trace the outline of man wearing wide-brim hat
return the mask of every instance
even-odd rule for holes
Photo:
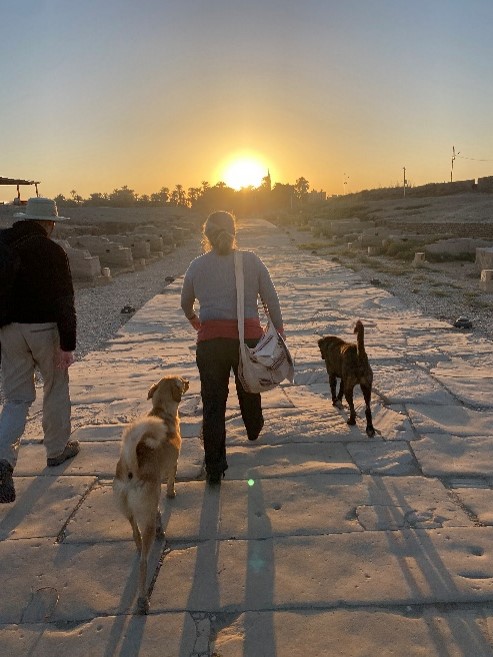
[[[12,475],[14,470],[29,408],[35,398],[34,371],[38,366],[43,380],[43,430],[48,466],[56,466],[79,453],[78,441],[70,441],[71,425],[68,367],[73,363],[76,344],[76,319],[73,284],[68,259],[62,247],[50,239],[56,222],[67,218],[58,216],[56,203],[50,199],[35,196],[27,201],[26,212],[13,215],[17,220],[12,227],[1,232],[0,240],[10,253],[15,253],[15,273],[9,286],[0,299],[0,342],[2,355],[1,364],[5,402],[0,417],[0,504],[15,501],[15,489]]]

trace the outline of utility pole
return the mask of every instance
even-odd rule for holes
[[[406,176],[406,167],[403,167],[403,192],[404,198],[406,195],[406,187],[407,183]]]
[[[343,174],[344,178],[344,183],[343,181],[344,189],[344,195],[348,194],[347,193],[347,187],[349,176],[348,177],[345,173]]]
[[[455,148],[453,145],[452,150],[451,169],[450,183],[451,182],[453,182],[453,171],[454,163],[456,156],[460,154],[460,152],[455,153]]]

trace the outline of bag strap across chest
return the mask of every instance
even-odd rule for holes
[[[234,254],[235,274],[237,297],[237,313],[238,329],[240,344],[244,342],[244,283],[243,260],[241,252],[235,251]]]

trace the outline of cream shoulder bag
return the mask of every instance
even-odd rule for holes
[[[235,250],[234,254],[237,297],[237,311],[239,338],[239,361],[238,376],[245,391],[252,393],[260,393],[274,388],[286,379],[293,383],[294,375],[294,364],[286,344],[275,328],[269,316],[267,308],[264,303],[264,311],[268,320],[263,335],[256,346],[252,348],[245,344],[244,337],[244,277],[242,253]]]

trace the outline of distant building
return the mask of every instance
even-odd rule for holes
[[[327,196],[325,191],[319,190],[321,191],[311,190],[308,194],[308,203],[311,204],[326,201]]]

